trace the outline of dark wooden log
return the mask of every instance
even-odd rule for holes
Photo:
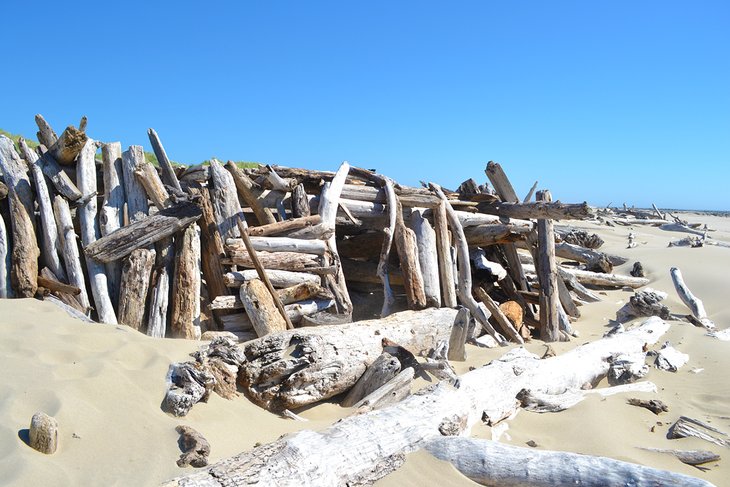
[[[160,211],[156,214],[133,223],[99,239],[85,248],[86,255],[91,258],[104,263],[116,260],[130,254],[133,250],[148,246],[180,231],[200,218],[202,214],[201,208],[196,204],[188,202],[183,202]]]
[[[268,334],[286,330],[289,325],[287,325],[288,315],[285,321],[286,312],[282,314],[278,309],[275,302],[266,285],[259,279],[253,279],[243,283],[240,290],[240,298],[258,336],[262,337]]]
[[[487,201],[478,205],[479,211],[489,214],[496,215],[501,217],[523,219],[567,219],[580,220],[591,219],[595,217],[594,211],[586,202],[575,204],[567,204],[559,202],[542,202],[538,201],[531,203],[516,203],[501,201],[487,203]]]
[[[539,261],[537,267],[541,293],[540,298],[540,336],[543,341],[556,341],[560,338],[559,327],[558,307],[560,306],[557,278],[557,266],[555,258],[555,244],[552,220],[547,219],[539,219],[537,225],[537,248]],[[551,196],[549,190],[537,191],[536,197],[538,201],[551,202]]]
[[[151,274],[155,261],[155,251],[142,247],[132,251],[124,263],[120,288],[120,293],[117,317],[118,322],[139,331],[143,331],[146,304]]]
[[[201,216],[199,223],[201,230],[201,265],[203,276],[205,280],[209,298],[213,300],[217,297],[229,294],[228,288],[225,283],[223,277],[226,271],[221,261],[226,254],[223,241],[218,230],[208,188],[196,184],[188,189],[194,195],[201,196],[198,200],[201,210]]]
[[[295,218],[306,217],[310,216],[310,209],[308,197],[303,184],[299,184],[292,189],[291,202],[292,216]]]
[[[173,337],[197,340],[201,337],[200,318],[201,309],[200,302],[201,281],[200,268],[200,232],[196,224],[191,224],[176,237],[175,267],[173,282],[171,312],[170,324]]]

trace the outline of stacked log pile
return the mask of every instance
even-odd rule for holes
[[[347,322],[374,315],[353,306],[353,296],[382,294],[381,318],[397,310],[465,306],[478,326],[466,339],[487,333],[486,344],[520,343],[534,335],[547,340],[568,339],[571,329],[568,318],[578,316],[577,305],[596,297],[580,283],[611,286],[639,285],[630,278],[610,275],[613,266],[626,261],[571,242],[553,229],[553,219],[586,219],[595,216],[589,205],[553,202],[545,190],[520,200],[500,165],[490,161],[485,172],[494,190],[468,179],[455,193],[431,184],[423,188],[403,187],[382,174],[344,164],[335,172],[264,166],[251,169],[211,160],[209,165],[174,168],[155,130],[147,132],[160,167],[146,161],[141,145],[122,150],[121,143],[100,143],[87,136],[85,117],[77,128],[69,125],[59,137],[41,115],[37,115],[39,145],[34,150],[22,139],[17,147],[7,138],[0,139],[0,161],[6,193],[0,239],[3,254],[0,291],[3,297],[45,296],[72,312],[100,322],[125,325],[155,337],[200,338],[203,332],[232,332],[241,341],[296,327]],[[525,320],[509,320],[499,307],[510,300]],[[586,271],[559,268],[556,257],[584,263]],[[522,263],[531,254],[538,265],[534,269]]]

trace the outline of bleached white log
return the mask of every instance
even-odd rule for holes
[[[54,212],[59,234],[59,239],[64,259],[65,268],[69,283],[81,289],[81,293],[77,297],[80,304],[87,310],[90,308],[90,303],[86,289],[79,251],[70,210],[68,203],[61,195],[57,195],[54,199]]]
[[[324,255],[327,249],[326,242],[319,240],[309,240],[284,237],[269,237],[263,236],[259,237],[251,236],[250,239],[254,249],[257,251],[276,252],[295,252],[319,255]],[[240,238],[234,238],[226,240],[226,245],[238,249],[245,250],[245,246]]]
[[[265,270],[274,287],[281,288],[289,287],[306,282],[310,282],[321,286],[321,278],[317,275],[299,272],[276,270]],[[249,270],[225,273],[224,277],[224,281],[228,287],[240,287],[243,282],[249,280],[258,278],[258,272],[254,269]]]
[[[54,296],[49,294],[48,296],[45,296],[43,300],[53,304],[65,312],[70,316],[81,321],[88,323],[96,323],[86,315],[82,313],[75,308],[63,302],[59,299]]]
[[[701,479],[673,472],[607,458],[557,451],[547,451],[507,445],[491,440],[457,437],[437,437],[427,441],[423,447],[438,459],[449,462],[459,471],[474,482],[483,485],[506,487],[548,487],[574,485],[589,487],[601,487],[611,485],[630,485],[636,487],[672,486],[677,487],[712,487],[711,483]]]
[[[693,294],[684,282],[681,272],[678,267],[671,267],[670,272],[676,290],[681,300],[691,311],[693,316],[699,320],[707,330],[715,330],[715,325],[713,321],[709,319],[706,312],[702,301]]]
[[[427,306],[441,307],[441,299],[436,242],[436,235],[430,223],[423,216],[423,210],[414,209],[410,216],[408,226],[415,232],[419,259],[418,260],[422,276]]]
[[[446,202],[440,201],[438,205],[433,209],[433,218],[436,235],[438,261],[440,280],[443,296],[443,302],[446,307],[453,308],[457,306],[456,295],[455,274],[454,270],[455,266],[452,256],[453,247],[451,246],[450,237],[448,230],[448,222],[446,214]]]
[[[153,277],[154,286],[150,293],[150,299],[146,334],[150,336],[158,338],[164,338],[168,327],[171,284],[171,278],[174,270],[175,256],[175,246],[172,238],[169,237],[156,243],[156,267],[153,271]]]
[[[22,155],[28,165],[33,176],[41,222],[41,228],[37,229],[40,237],[43,259],[50,270],[61,280],[66,281],[66,274],[62,264],[60,256],[58,230],[55,221],[51,196],[43,173],[39,164],[39,158],[36,152],[30,149],[24,139],[20,137],[19,144]]]
[[[657,353],[655,362],[655,366],[660,369],[675,372],[689,361],[689,355],[682,353],[672,346],[667,341]]]
[[[499,281],[507,277],[507,273],[503,266],[498,263],[488,260],[483,249],[477,247],[470,250],[470,256],[474,264],[475,268],[487,271]]]
[[[311,300],[307,300],[287,305],[285,307],[286,312],[292,323],[299,323],[303,317],[312,315],[330,308],[335,305],[334,299],[315,299]]]
[[[580,389],[585,383],[596,383],[604,377],[608,369],[607,356],[623,351],[639,351],[647,343],[654,343],[670,326],[659,319],[651,319],[635,329],[581,346],[562,355],[542,360],[516,349],[488,365],[461,375],[458,389],[444,381],[425,393],[410,396],[394,406],[346,418],[321,431],[302,431],[219,462],[212,466],[166,483],[166,487],[178,486],[235,485],[339,485],[377,480],[400,466],[404,454],[419,449],[429,440],[441,436],[440,427],[457,424],[456,433],[467,434],[473,424],[482,419],[493,425],[515,413],[517,394],[524,389],[556,393],[570,389]],[[267,339],[254,341],[260,348]],[[295,330],[278,335],[294,334]]]
[[[671,231],[689,233],[695,235],[702,236],[706,235],[704,231],[695,229],[679,223],[664,223],[659,226],[660,229],[667,231]]]
[[[605,388],[584,390],[582,389],[570,389],[561,393],[553,394],[536,391],[522,390],[518,397],[523,408],[532,412],[543,413],[548,413],[559,412],[570,408],[582,401],[589,395],[597,395],[604,397],[631,392],[657,392],[656,384],[647,381],[634,383],[624,384]]]
[[[95,242],[99,236],[96,218],[97,212],[97,186],[95,154],[98,147],[96,142],[88,137],[79,154],[77,160],[77,182],[79,189],[82,193],[84,202],[77,209],[77,216],[79,220],[82,245],[86,247]],[[87,256],[85,259],[90,286],[94,300],[94,304],[100,322],[111,324],[117,324],[117,318],[108,292],[106,271],[104,265]]]
[[[124,208],[126,197],[123,183],[122,154],[120,141],[102,145],[102,169],[104,192],[103,202],[99,215],[99,224],[101,237],[106,236],[124,226]],[[121,282],[122,264],[121,260],[115,260],[105,264],[107,272],[107,281],[109,294],[115,309],[118,305]]]
[[[599,273],[566,267],[559,267],[558,271],[574,276],[580,283],[599,286],[610,286],[621,287],[626,286],[635,289],[646,285],[650,282],[648,278],[633,277],[616,274],[607,274]],[[531,264],[523,263],[522,265],[526,272],[535,273],[535,267]]]
[[[144,153],[142,146],[130,146],[128,150],[122,153],[122,170],[127,208],[127,215],[130,224],[148,217],[149,207],[146,192],[144,188],[135,175],[135,170],[138,164],[142,164],[145,162]]]

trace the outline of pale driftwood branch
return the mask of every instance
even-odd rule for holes
[[[317,224],[321,223],[321,215],[312,215],[285,220],[281,222],[276,222],[260,226],[248,228],[250,237],[269,236],[284,235],[290,232],[317,225]]]
[[[413,209],[409,221],[409,227],[413,230],[416,237],[416,241],[418,253],[418,259],[423,279],[424,292],[427,306],[440,307],[441,303],[440,282],[439,278],[438,261],[435,232],[428,221],[424,218],[422,210]]]
[[[654,343],[669,327],[660,320],[650,320],[636,329],[584,345],[560,356],[540,360],[517,349],[483,367],[462,375],[457,388],[446,382],[442,382],[425,393],[411,396],[391,407],[349,417],[319,432],[302,431],[222,461],[213,466],[185,477],[168,482],[165,486],[197,486],[223,484],[278,484],[283,479],[292,485],[341,485],[374,481],[388,474],[402,463],[404,454],[419,449],[429,440],[442,434],[440,430],[455,433],[466,432],[478,420],[483,419],[492,425],[514,414],[517,408],[515,397],[522,389],[541,389],[548,392],[579,388],[587,383],[596,383],[604,377],[609,367],[605,357],[621,351],[639,351],[647,343]],[[288,336],[276,349],[289,346],[288,335],[298,331],[291,331],[258,340],[247,346],[248,355],[255,349],[261,354],[272,348],[263,345],[282,336]],[[456,312],[450,309],[430,310],[409,313],[419,316],[432,312]],[[373,352],[372,361],[380,354],[378,350]],[[356,452],[351,445],[360,445]]]
[[[420,265],[416,237],[412,229],[406,227],[404,221],[402,208],[396,197],[395,203],[396,213],[396,221],[394,238],[400,262],[400,266],[404,281],[404,285],[406,292],[406,299],[410,309],[421,309],[427,306],[424,283]]]
[[[388,221],[387,226],[384,230],[384,235],[380,250],[378,264],[376,274],[382,282],[384,299],[381,309],[381,317],[385,317],[392,313],[392,309],[395,302],[395,297],[390,282],[390,278],[388,268],[394,237],[396,231],[397,217],[396,213],[397,209],[397,199],[394,189],[393,180],[383,176],[382,181],[383,187],[386,197],[388,213]]]
[[[57,195],[54,199],[54,210],[65,267],[69,283],[82,291],[78,296],[78,301],[87,312],[90,307],[90,303],[86,289],[79,251],[70,210],[68,203],[61,195]]]
[[[117,142],[102,145],[102,169],[104,192],[102,207],[99,214],[100,233],[103,238],[124,226],[124,207],[126,199],[123,181],[122,158],[121,144]],[[118,306],[122,266],[122,261],[111,261],[106,264],[107,276],[109,293],[114,307]]]
[[[670,272],[676,290],[681,300],[691,311],[693,316],[699,320],[705,328],[711,331],[715,329],[715,325],[713,321],[709,319],[705,310],[703,303],[700,299],[693,295],[683,280],[681,272],[678,267],[671,267]]]
[[[310,240],[285,237],[269,237],[264,236],[260,237],[249,237],[252,246],[256,251],[277,252],[297,252],[322,256],[327,250],[327,246],[325,242],[320,240]],[[240,250],[245,247],[241,238],[235,238],[226,240],[226,244],[231,251]]]
[[[319,276],[302,272],[297,272],[278,270],[266,270],[266,273],[274,286],[280,288],[290,287],[305,282],[310,282],[318,285],[322,284]],[[258,278],[258,274],[256,270],[244,270],[246,271],[229,272],[224,275],[224,282],[228,287],[237,288],[241,286],[244,281]]]
[[[43,259],[52,272],[62,280],[66,280],[66,274],[61,262],[60,255],[60,245],[57,228],[53,211],[53,206],[51,196],[45,178],[38,161],[39,157],[35,152],[30,149],[24,139],[20,137],[19,145],[22,155],[30,168],[33,178],[36,191],[36,195],[41,221],[41,225],[37,230],[40,235],[42,250],[41,254]]]
[[[156,263],[152,278],[154,285],[150,292],[148,317],[146,335],[158,338],[164,338],[167,332],[169,315],[171,288],[171,280],[174,269],[175,253],[175,246],[172,238],[169,237],[156,243]]]
[[[10,272],[12,264],[11,259],[11,241],[6,226],[4,218],[0,215],[0,298],[10,298],[14,296],[11,283],[11,272]]]
[[[709,482],[690,476],[607,458],[564,452],[539,450],[513,446],[489,440],[458,437],[435,437],[425,443],[424,448],[437,458],[453,464],[456,469],[473,481],[482,485],[549,487],[560,485],[579,485],[587,487],[600,487],[610,485],[630,485],[638,487],[668,486],[711,487]]]
[[[457,293],[462,304],[468,308],[473,316],[481,325],[485,331],[496,340],[499,345],[506,345],[507,341],[492,326],[489,322],[489,313],[485,308],[478,305],[472,294],[472,282],[469,253],[466,238],[462,227],[454,210],[440,187],[434,183],[430,183],[430,187],[434,192],[444,203],[448,220],[456,242],[458,257],[459,284],[457,288]]]
[[[626,286],[635,289],[646,285],[650,282],[648,278],[641,278],[616,274],[606,274],[587,271],[565,267],[560,267],[559,272],[563,272],[576,278],[577,281],[583,284],[598,286],[621,287]],[[528,272],[536,273],[534,265],[528,264],[523,264],[524,269]]]
[[[64,302],[58,298],[52,295],[47,295],[49,296],[44,296],[43,300],[53,304],[65,312],[71,317],[87,323],[96,323],[92,320],[85,314],[74,307]]]
[[[527,194],[523,200],[522,203],[529,203],[538,185],[538,181],[535,181],[535,182],[531,187]]]
[[[212,182],[212,186],[210,190],[210,194],[219,233],[224,242],[229,238],[239,237],[240,235],[237,225],[238,221],[242,220],[245,226],[245,220],[241,206],[237,197],[236,186],[233,177],[230,172],[226,171],[218,160],[211,158],[210,167],[210,174]]]
[[[86,248],[94,243],[100,234],[97,225],[97,200],[96,196],[97,186],[95,154],[98,147],[96,142],[88,137],[78,156],[77,167],[77,182],[80,190],[85,197],[83,203],[77,209],[77,216],[79,221],[82,246]],[[107,277],[104,265],[94,260],[87,255],[86,260],[87,271],[95,307],[100,322],[111,324],[117,324],[117,320],[107,286]]]
[[[172,165],[156,131],[151,128],[148,131],[148,136],[154,152],[162,171],[162,179],[164,183],[179,191],[182,190]]]
[[[442,290],[444,306],[452,308],[457,307],[456,294],[456,287],[454,278],[451,241],[448,229],[448,223],[446,213],[446,202],[440,201],[438,205],[433,208],[433,216],[436,238],[440,282]]]
[[[202,214],[200,207],[194,203],[183,202],[160,211],[152,216],[141,219],[106,236],[99,239],[85,248],[86,256],[104,263],[116,260],[130,254],[133,250],[148,246],[158,241],[171,236],[199,219]]]

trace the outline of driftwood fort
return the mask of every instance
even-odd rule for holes
[[[336,396],[354,414],[321,432],[302,431],[171,481],[168,485],[365,485],[385,476],[402,464],[405,453],[422,448],[451,463],[469,477],[486,485],[554,485],[562,483],[656,485],[710,485],[699,479],[608,459],[556,452],[532,451],[462,437],[477,420],[495,426],[522,408],[549,412],[569,408],[587,395],[649,390],[647,354],[669,326],[663,319],[683,319],[713,331],[701,301],[687,288],[678,269],[671,270],[679,296],[692,311],[688,316],[669,313],[658,290],[639,290],[617,316],[619,322],[652,315],[644,324],[625,331],[621,324],[604,338],[557,357],[538,357],[516,346],[499,360],[458,377],[448,362],[465,360],[465,342],[493,348],[531,340],[566,341],[579,335],[572,325],[584,304],[600,300],[599,288],[641,288],[648,283],[638,262],[630,276],[613,273],[627,258],[599,251],[601,238],[563,224],[568,220],[601,219],[608,224],[672,225],[693,235],[684,245],[709,242],[707,232],[659,211],[596,209],[585,203],[561,203],[535,185],[520,198],[499,163],[489,162],[485,169],[488,185],[469,179],[452,192],[431,181],[420,188],[402,186],[379,172],[343,164],[334,172],[266,166],[247,168],[213,159],[209,164],[189,167],[172,164],[155,130],[147,133],[159,165],[149,163],[141,147],[99,142],[86,135],[86,119],[57,135],[38,114],[38,145],[1,136],[0,297],[39,298],[52,302],[82,320],[127,326],[150,336],[207,341],[189,362],[171,364],[163,409],[179,417],[214,392],[232,400],[241,393],[263,408],[297,419],[295,409]],[[210,445],[191,428],[179,427],[189,451],[181,464],[204,467]],[[412,380],[425,373],[441,381],[412,395]],[[673,348],[655,353],[669,368],[682,366]],[[607,376],[611,387],[593,388]]]

